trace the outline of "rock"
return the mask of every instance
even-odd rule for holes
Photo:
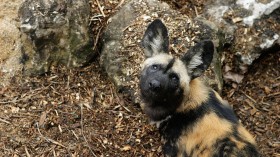
[[[104,68],[110,78],[112,79],[116,86],[118,90],[122,90],[122,89],[124,85],[121,80],[124,79],[121,77],[125,74],[123,67],[121,67],[122,62],[125,60],[126,56],[121,55],[120,52],[123,47],[122,45],[123,39],[123,31],[127,28],[125,27],[129,26],[136,17],[136,15],[132,6],[130,2],[129,4],[125,5],[118,13],[109,19],[110,22],[107,27],[102,36],[102,47],[100,59],[100,63]]]
[[[217,0],[210,4],[211,5],[206,5],[204,17],[216,23],[217,26],[228,36],[232,36],[234,39],[230,45],[229,49],[224,53],[225,57],[225,67],[230,67],[230,70],[224,70],[224,76],[225,80],[233,81],[239,83],[242,81],[243,76],[247,71],[249,66],[263,53],[270,51],[279,51],[280,39],[280,18],[280,0],[263,0],[259,1],[251,0],[229,0],[221,1]]]
[[[93,42],[91,37],[89,25],[90,7],[88,0],[77,0],[73,1],[61,0],[54,1],[34,0],[25,0],[21,6],[18,13],[20,20],[20,29],[22,33],[20,39],[22,43],[21,53],[22,53],[21,61],[24,66],[24,74],[30,75],[31,74],[41,74],[47,72],[52,65],[62,64],[71,67],[78,67],[87,63],[94,55],[92,48]]]
[[[227,39],[225,39],[225,35],[220,32],[218,27],[213,23],[203,18],[190,19],[187,15],[183,15],[176,11],[170,8],[168,4],[155,0],[144,0],[140,1],[136,0],[132,0],[124,6],[118,13],[109,20],[110,22],[105,31],[103,37],[102,35],[103,40],[100,63],[104,68],[109,77],[115,84],[120,92],[127,94],[134,102],[139,103],[138,90],[139,75],[141,68],[141,64],[144,60],[144,53],[140,45],[141,40],[148,24],[156,18],[160,18],[166,25],[169,31],[170,45],[170,53],[171,53],[179,57],[186,53],[189,48],[199,41],[205,39],[212,39],[215,43],[216,47],[221,47]],[[210,69],[207,73],[205,79],[210,84],[214,86],[217,90],[221,90],[222,84],[220,52],[215,52],[215,58]]]
[[[0,4],[0,51],[1,49],[0,58],[0,89],[2,85],[3,86],[7,85],[10,81],[11,77],[12,77],[22,70],[22,66],[19,61],[21,56],[21,54],[20,50],[21,44],[19,40],[20,36],[20,32],[18,28],[17,27],[18,23],[17,18],[17,11],[20,6],[21,0],[16,0],[12,1],[6,0],[2,0]]]
[[[236,3],[236,4],[245,9],[252,12],[247,16],[243,17],[243,23],[244,23],[251,26],[253,25],[255,19],[260,19],[262,15],[270,15],[275,9],[279,8],[280,4],[280,1],[278,0],[272,0],[260,1],[250,0],[246,1],[242,0],[237,0]]]

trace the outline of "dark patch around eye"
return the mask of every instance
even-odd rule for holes
[[[178,81],[179,79],[178,75],[174,73],[171,73],[169,76],[170,79],[174,81]]]

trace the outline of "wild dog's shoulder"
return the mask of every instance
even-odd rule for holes
[[[195,110],[198,108],[203,108],[204,110],[208,110],[208,112],[215,112],[220,118],[224,118],[231,121],[232,122],[237,123],[238,120],[230,105],[226,101],[221,98],[219,94],[212,89],[205,85],[203,81],[199,80],[199,78],[193,80],[191,80],[189,84],[189,91],[187,95],[185,96],[184,103],[183,103],[177,108],[177,112],[187,112],[191,110]],[[198,113],[196,114],[200,114],[202,113]]]
[[[232,108],[226,101],[222,99],[218,93],[213,90],[210,90],[209,93],[209,97],[207,101],[205,102],[213,112],[215,112],[219,117],[227,120],[231,122],[232,123],[238,123],[238,119],[235,114]]]
[[[234,123],[238,123],[238,119],[235,114],[232,108],[228,103],[227,101],[223,100],[219,94],[215,91],[209,87],[204,84],[204,82],[198,79],[195,79],[190,82],[188,97],[187,95],[185,101],[177,110],[177,112],[186,112],[190,110],[193,110],[199,107],[203,108],[203,109],[208,111],[206,112],[213,112],[217,114],[220,118],[223,118],[228,120]]]

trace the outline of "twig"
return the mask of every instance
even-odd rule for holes
[[[135,22],[127,26],[122,30],[123,32],[127,30],[129,27],[134,26],[139,24],[139,22]]]
[[[93,21],[100,21],[98,22],[102,23],[99,17],[104,17],[100,14],[95,16],[94,16],[90,18],[89,27],[91,25]]]
[[[271,106],[272,105],[266,102],[264,102],[262,101],[261,103],[267,106]]]
[[[195,9],[196,17],[198,17],[198,13],[196,5],[194,8]]]
[[[71,131],[77,140],[79,139],[75,132],[72,130]]]
[[[101,28],[99,28],[98,32],[97,32],[94,44],[93,49],[94,51],[96,49],[98,41],[99,41],[100,33],[103,28],[102,26]]]
[[[31,157],[31,155],[30,155],[26,146],[24,146],[26,155],[27,157]]]
[[[52,149],[53,153],[53,156],[56,157],[57,156],[55,150],[56,149]]]
[[[124,2],[124,0],[121,0],[117,6],[114,8],[116,9],[120,7]]]
[[[67,79],[67,87],[65,88],[69,89],[70,87],[70,76],[68,74]],[[70,72],[71,74],[71,69]]]
[[[99,14],[100,15],[98,15],[93,16],[89,19],[92,20],[96,18],[102,17],[103,16]]]
[[[114,96],[114,94],[117,99],[117,104],[118,104],[122,107],[128,112],[131,113],[131,111],[126,107],[124,102],[122,98],[122,101],[120,97],[116,92],[117,91],[113,92],[113,90],[114,89],[110,88],[112,95],[113,98]]]
[[[274,88],[280,86],[280,83],[275,83],[277,84],[273,84],[272,87]]]
[[[46,89],[50,87],[50,84],[49,86],[42,88],[33,90],[30,92],[30,96],[29,94],[24,94],[24,96],[22,96],[19,100],[18,97],[15,97],[14,100],[10,101],[8,101],[0,102],[0,104],[3,104],[16,103],[20,101],[23,101],[32,97],[39,94],[40,93],[41,93]],[[39,91],[36,93],[34,92]]]
[[[56,145],[58,145],[64,148],[65,148],[67,147],[62,144],[50,138],[43,136],[41,132],[40,131],[39,126],[37,121],[36,124],[37,130],[41,137],[42,137],[47,141],[52,143]]]
[[[255,99],[254,99],[245,93],[243,91],[242,93],[254,103],[257,103]]]
[[[21,100],[22,99],[19,99],[15,98],[14,100],[10,101],[3,101],[5,102],[1,101],[0,104],[6,104],[15,103]]]
[[[1,122],[8,124],[12,124],[10,122],[5,120],[1,118],[0,117],[0,122]]]
[[[103,17],[105,17],[105,15],[101,6],[98,0],[96,0],[96,2]]]
[[[92,90],[91,95],[90,95],[92,100],[91,101],[92,105],[95,103],[96,99],[95,93],[96,89],[95,86]]]
[[[12,118],[16,118],[29,117],[29,116],[34,117],[40,117],[40,116],[28,113],[19,113],[21,112],[15,114],[20,114],[18,115],[11,115]]]
[[[80,121],[81,129],[81,133],[85,141],[87,146],[89,149],[91,153],[94,157],[97,157],[89,145],[89,144],[84,134],[83,121],[82,122],[83,118],[83,106],[81,103],[80,107],[81,111],[80,114],[81,120]]]
[[[280,92],[275,92],[277,93],[273,93],[266,96],[269,97],[280,95]]]

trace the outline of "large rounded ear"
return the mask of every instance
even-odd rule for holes
[[[143,46],[146,57],[151,57],[160,53],[168,53],[169,45],[169,41],[168,32],[166,27],[162,22],[161,20],[157,19],[148,25],[147,30],[146,30],[142,40],[142,46]]]
[[[214,52],[214,45],[212,41],[208,40],[205,40],[198,43],[193,47],[189,49],[189,50],[181,59],[185,64],[187,68],[189,76],[193,79],[200,76],[204,71],[208,68],[212,61]]]

